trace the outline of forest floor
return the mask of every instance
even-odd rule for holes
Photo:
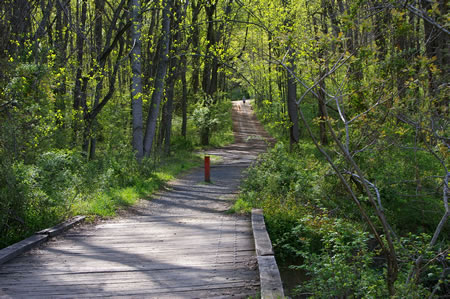
[[[113,296],[142,297],[186,297],[195,298],[217,296],[247,297],[259,293],[259,280],[250,221],[248,216],[232,215],[227,212],[232,204],[232,200],[238,193],[244,170],[254,161],[258,154],[266,150],[269,138],[252,111],[249,101],[233,103],[233,127],[235,135],[235,143],[226,147],[205,151],[205,155],[221,156],[220,163],[211,166],[211,183],[204,183],[203,169],[196,169],[169,183],[166,188],[123,212],[117,218],[79,227],[5,264],[0,267],[0,296],[13,297]]]

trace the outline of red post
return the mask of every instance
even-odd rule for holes
[[[205,176],[205,182],[210,182],[210,158],[209,156],[205,156],[204,159]]]

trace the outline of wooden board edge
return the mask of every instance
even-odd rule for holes
[[[5,248],[0,250],[0,265],[31,249],[31,248],[35,247],[48,240],[49,236],[47,235],[41,235],[35,234],[35,235],[16,243],[9,246]]]
[[[38,232],[30,237],[9,246],[5,248],[0,250],[0,265],[33,248],[48,240],[49,238],[60,234],[66,230],[81,222],[85,220],[86,216],[77,216],[68,220],[53,227],[42,230]]]
[[[252,213],[251,218],[253,234],[255,241],[255,247],[257,256],[267,256],[274,255],[272,244],[266,228],[264,220],[263,213],[261,209],[252,209]]]
[[[257,257],[260,276],[260,280],[261,296],[262,299],[278,299],[285,298],[284,293],[282,282],[278,267],[274,256],[259,256]]]
[[[50,228],[45,229],[38,232],[35,234],[42,235],[48,235],[49,237],[53,237],[60,234],[65,231],[71,228],[75,225],[85,220],[86,216],[77,216]]]

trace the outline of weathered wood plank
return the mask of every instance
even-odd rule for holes
[[[274,255],[271,241],[267,232],[264,220],[263,213],[261,209],[253,209],[251,219],[253,231],[255,242],[255,246],[258,257],[259,256]]]
[[[0,265],[10,260],[32,248],[39,245],[40,244],[48,239],[48,235],[33,235],[33,236],[12,245],[1,250],[0,251]]]
[[[202,279],[214,277],[221,277],[233,280],[245,280],[255,278],[254,271],[249,271],[248,268],[242,267],[235,268],[231,267],[221,268],[191,268],[185,267],[177,269],[158,270],[122,271],[104,273],[105,272],[91,272],[76,274],[71,273],[54,275],[43,275],[27,274],[21,273],[20,275],[4,277],[2,279],[2,287],[10,285],[18,285],[31,286],[35,284],[56,285],[88,283],[95,283],[137,281],[148,280],[149,277],[155,277],[159,280],[171,280],[191,278],[195,278]],[[190,270],[188,271],[179,271],[181,270]]]
[[[139,239],[139,235],[134,235],[130,234],[129,236],[125,237],[112,238],[107,236],[93,237],[88,236],[84,238],[71,238],[73,237],[64,238],[64,242],[60,242],[59,239],[52,242],[54,246],[58,246],[58,243],[63,243],[65,246],[70,245],[81,245],[85,242],[102,244],[100,243],[106,243],[110,244],[127,242],[137,244],[156,242],[179,243],[196,243],[196,241],[201,241],[206,242],[210,241],[214,242],[220,238],[226,240],[235,239],[244,240],[254,240],[252,233],[246,233],[236,232],[235,234],[227,233],[222,234],[216,233],[211,233],[208,237],[197,233],[190,233],[182,234],[167,232],[166,235],[159,234],[154,236],[143,236]],[[80,239],[83,243],[79,243]]]
[[[254,255],[249,251],[232,253],[234,252],[224,253],[220,252],[220,256],[217,256],[217,253],[211,253],[193,256],[180,254],[175,256],[167,256],[163,255],[155,256],[153,254],[151,259],[147,259],[145,255],[141,255],[140,257],[130,257],[125,256],[121,259],[119,255],[113,256],[106,256],[102,257],[97,255],[85,256],[61,256],[60,260],[43,258],[34,261],[39,261],[39,266],[44,267],[51,267],[53,270],[66,268],[69,260],[73,269],[81,269],[85,267],[108,267],[117,265],[138,266],[141,268],[154,265],[156,260],[160,264],[165,263],[191,265],[201,264],[203,261],[207,261],[212,264],[246,260]],[[32,270],[36,263],[28,262],[19,262],[2,267],[0,273],[10,270],[18,269],[26,267]]]
[[[35,234],[48,235],[49,237],[53,237],[60,234],[65,231],[71,228],[77,224],[80,223],[85,220],[86,216],[77,216],[50,228],[45,229],[38,232]]]
[[[280,275],[278,267],[275,260],[274,256],[257,256],[259,266],[261,289],[261,299],[275,299],[284,298],[284,293],[283,289]]]
[[[151,296],[163,293],[170,294],[183,292],[198,291],[202,290],[206,291],[210,290],[226,288],[242,288],[260,285],[256,282],[231,282],[229,283],[216,283],[196,285],[182,286],[181,287],[168,285],[158,287],[142,285],[135,286],[131,285],[130,287],[124,286],[116,288],[112,285],[108,285],[90,288],[82,287],[70,287],[52,288],[40,293],[40,294],[44,294],[48,297],[58,297],[69,294],[73,297],[100,297],[119,296],[140,295]],[[39,293],[32,290],[27,290],[21,289],[3,289],[1,292],[7,296],[16,297],[29,297]]]
[[[174,229],[155,227],[152,233],[144,229],[132,229],[132,228],[125,230],[118,229],[109,231],[103,230],[97,234],[93,235],[85,235],[84,237],[90,238],[105,239],[111,238],[112,234],[117,233],[117,238],[124,239],[140,236],[146,239],[155,239],[159,238],[164,239],[171,239],[175,236],[178,238],[185,238],[202,236],[204,238],[212,238],[221,235],[225,237],[230,236],[239,235],[237,236],[247,237],[251,236],[251,227],[246,228],[246,231],[239,229],[229,228],[231,229],[223,228],[203,228],[186,230],[180,228],[180,230]],[[67,235],[68,240],[72,239],[76,241],[84,236],[79,236]],[[204,234],[208,231],[208,235]]]
[[[62,281],[58,276],[58,281],[54,280],[40,281],[39,279],[16,282],[2,282],[2,290],[14,290],[19,291],[27,289],[31,292],[47,292],[57,288],[70,287],[75,288],[79,287],[86,288],[97,288],[103,286],[107,286],[111,289],[148,288],[154,287],[155,289],[163,285],[168,285],[172,284],[180,287],[206,285],[224,283],[239,283],[252,282],[253,275],[247,275],[242,277],[226,277],[218,275],[204,275],[198,274],[195,276],[188,273],[170,273],[170,275],[160,275],[164,273],[154,273],[146,277],[136,277],[109,279],[103,279],[99,276],[94,277],[90,280],[70,280]]]
[[[225,299],[234,298],[238,299],[255,298],[255,288],[258,286],[253,286],[252,288],[242,287],[239,288],[239,295],[236,294],[228,288],[217,288],[205,290],[184,290],[179,292],[159,293],[153,296],[159,299],[175,299],[198,298],[204,298]],[[146,294],[140,294],[134,295],[129,293],[122,295],[112,295],[107,298],[115,298],[140,299],[144,298]],[[58,295],[58,298],[73,298],[73,296],[65,295]],[[95,297],[94,295],[89,297]],[[46,299],[46,297],[41,297]]]
[[[249,255],[254,256],[254,248],[251,246],[246,247],[234,248],[230,245],[223,247],[217,244],[214,246],[210,246],[196,251],[194,247],[188,248],[184,248],[180,247],[178,251],[172,248],[165,250],[164,247],[156,249],[152,248],[123,248],[119,249],[103,248],[91,248],[83,250],[61,250],[57,249],[51,250],[56,254],[48,255],[37,252],[35,252],[36,256],[26,255],[17,260],[14,264],[29,263],[35,263],[37,259],[40,262],[53,260],[58,261],[65,257],[69,257],[75,260],[81,258],[85,259],[94,258],[100,260],[102,255],[109,258],[111,260],[116,259],[121,260],[136,259],[151,255],[154,257],[166,256],[170,254],[170,256],[179,257],[190,256],[194,258],[206,258],[210,256],[215,256],[218,252],[224,256],[232,255],[234,253],[245,256]]]
[[[13,278],[35,277],[39,277],[43,278],[52,276],[57,277],[63,277],[70,276],[77,277],[81,275],[103,275],[108,276],[123,273],[141,273],[156,272],[171,271],[188,272],[195,268],[201,268],[205,271],[215,271],[217,272],[229,270],[233,270],[237,273],[242,270],[247,270],[247,273],[255,273],[244,266],[245,261],[236,261],[238,262],[218,263],[212,265],[206,262],[204,264],[190,265],[155,265],[152,267],[143,268],[139,269],[138,267],[116,267],[96,268],[94,271],[93,268],[82,269],[61,271],[53,270],[42,270],[42,268],[37,268],[15,272],[10,271],[0,274]]]

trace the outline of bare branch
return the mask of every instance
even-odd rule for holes
[[[437,22],[432,18],[426,14],[427,13],[423,11],[410,4],[406,4],[406,2],[407,1],[403,1],[406,5],[406,8],[412,13],[421,18],[441,31],[449,35],[450,35],[450,31],[449,31],[444,27]]]

